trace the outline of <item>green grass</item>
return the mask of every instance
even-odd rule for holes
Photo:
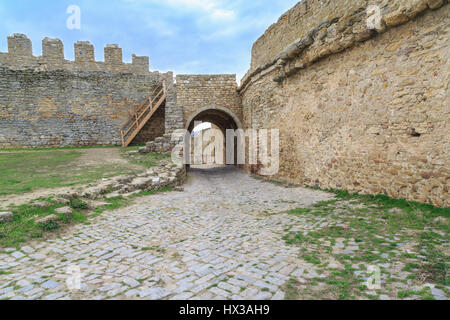
[[[70,206],[74,209],[79,209],[84,210],[88,209],[88,204],[84,201],[80,199],[71,199],[70,202]]]
[[[285,296],[285,300],[297,300],[301,297],[300,296],[298,288],[297,288],[300,283],[295,279],[293,278],[291,278],[284,287]]]
[[[131,169],[129,164],[115,164],[92,166],[77,166],[80,158],[83,154],[82,150],[92,147],[80,148],[67,148],[54,148],[48,149],[44,148],[28,150],[24,149],[1,149],[10,152],[0,153],[0,195],[21,194],[44,188],[54,188],[72,186],[90,183],[101,179],[120,175],[137,173],[138,168]],[[35,224],[35,220],[55,213],[55,209],[66,206],[61,204],[57,204],[51,199],[37,199],[51,202],[47,208],[37,208],[30,203],[19,206],[11,206],[7,209],[14,212],[13,222],[0,224],[0,247],[17,247],[29,240],[43,238],[45,234],[59,229],[63,224],[71,222],[62,215],[58,215],[60,219],[59,223],[52,222],[42,225]],[[162,160],[169,157],[152,154],[138,156],[138,160],[132,160],[125,152],[136,150],[140,147],[121,148],[121,155],[125,157],[131,162],[150,167],[156,165]],[[87,213],[88,205],[84,200],[72,199],[69,204],[74,210],[72,216],[72,222],[89,224]],[[105,199],[108,204],[94,210],[93,217],[107,210],[114,210],[129,205],[132,200],[120,197]],[[165,187],[157,190],[136,194],[132,198],[171,191],[173,187]],[[104,148],[100,146],[92,148]]]
[[[440,216],[450,218],[450,208],[442,208],[436,207],[430,204],[404,200],[405,199],[398,199],[392,198],[386,195],[381,194],[375,195],[366,195],[354,193],[350,193],[344,190],[339,190],[330,189],[322,191],[327,191],[336,194],[336,198],[340,200],[359,200],[363,203],[367,205],[372,205],[376,206],[381,209],[386,210],[396,208],[404,210],[406,212],[420,212],[424,213],[433,218]]]
[[[131,163],[138,165],[140,165],[146,167],[153,167],[158,165],[160,161],[166,160],[170,160],[171,159],[171,155],[151,153],[147,154],[136,154],[131,156],[127,155],[127,152],[132,151],[136,151],[142,146],[131,146],[133,147],[123,148],[121,151],[121,155],[125,158]]]
[[[77,146],[73,147],[69,146],[65,147],[49,147],[27,148],[0,148],[0,152],[21,152],[46,151],[53,151],[64,150],[93,149],[115,148],[122,148],[119,146],[112,146],[100,145],[96,145],[94,146]]]
[[[310,238],[308,236],[304,236],[302,233],[298,233],[290,232],[282,238],[285,240],[287,244],[301,244],[305,243],[310,242]]]
[[[122,196],[118,196],[116,197],[106,198],[106,196],[104,200],[109,203],[93,210],[95,213],[100,214],[106,211],[110,211],[118,209],[126,206],[130,204],[130,200]]]
[[[313,210],[310,208],[299,208],[297,209],[293,209],[288,211],[289,214],[300,215],[308,213],[309,213]]]
[[[435,220],[439,217],[450,218],[450,209],[434,207],[430,205],[398,199],[393,199],[383,195],[372,196],[368,195],[349,194],[348,192],[331,190],[337,195],[335,200],[318,203],[307,208],[300,208],[287,211],[288,215],[297,215],[303,223],[312,224],[326,217],[327,224],[310,231],[291,231],[295,225],[288,225],[283,229],[286,233],[283,239],[287,244],[299,246],[299,258],[318,268],[326,268],[327,275],[324,279],[318,278],[309,281],[303,291],[297,292],[299,284],[291,282],[284,287],[294,298],[296,293],[304,298],[351,299],[360,298],[379,299],[379,294],[388,294],[392,297],[407,299],[414,295],[424,300],[433,300],[433,295],[425,289],[419,291],[405,290],[398,293],[389,291],[389,285],[382,286],[383,291],[373,295],[364,286],[365,282],[361,277],[354,274],[353,266],[359,266],[359,270],[366,272],[369,265],[379,266],[387,263],[388,267],[382,267],[381,271],[387,278],[386,283],[401,282],[419,286],[424,282],[432,283],[443,288],[449,285],[447,255],[443,244],[450,242],[448,220]],[[396,279],[397,275],[392,270],[393,262],[402,264],[402,271],[407,273],[404,279]],[[357,245],[356,251],[345,253],[334,248],[340,238],[339,242],[344,244],[343,248]],[[339,263],[340,267],[327,268],[330,257]],[[411,252],[404,252],[404,246],[411,246]]]
[[[167,186],[159,189],[147,192],[143,192],[136,194],[129,198],[125,198],[121,196],[109,198],[104,198],[106,204],[94,210],[94,213],[88,216],[86,211],[87,205],[83,200],[71,200],[71,205],[74,210],[72,214],[72,222],[60,214],[55,214],[60,218],[58,223],[51,222],[43,225],[35,224],[38,219],[55,213],[55,209],[66,206],[62,204],[56,204],[51,198],[45,199],[37,199],[40,201],[46,201],[51,204],[46,208],[37,208],[32,203],[13,207],[10,209],[14,214],[13,222],[0,224],[0,247],[18,247],[29,240],[43,238],[45,233],[57,231],[63,225],[71,222],[89,224],[89,218],[95,217],[106,211],[112,211],[130,205],[132,199],[144,196],[153,195],[159,193],[172,191],[173,187]]]
[[[64,216],[55,213],[55,209],[65,206],[60,204],[56,204],[50,199],[44,199],[50,203],[50,206],[44,209],[35,207],[33,204],[29,204],[13,207],[12,211],[14,215],[13,221],[9,223],[4,223],[0,224],[0,247],[17,247],[21,244],[31,239],[43,238],[45,232],[54,231],[60,227],[60,224],[64,224],[70,222]],[[57,215],[59,218],[59,224],[52,222],[45,224],[37,224],[36,221],[41,218],[53,214]]]
[[[100,163],[96,166],[77,166],[78,162],[83,153],[79,150],[72,149],[66,150],[53,150],[35,152],[29,151],[5,153],[0,153],[0,195],[7,195],[28,193],[38,189],[64,187],[86,184],[104,178],[126,174],[130,174],[136,171],[125,164],[110,164],[104,165]]]
[[[154,246],[152,247],[145,247],[140,250],[145,251],[153,251],[161,254],[165,254],[166,253],[166,249],[163,248],[158,246]]]

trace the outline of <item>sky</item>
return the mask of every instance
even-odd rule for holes
[[[33,52],[36,57],[41,55],[41,40],[46,37],[61,39],[64,43],[66,59],[73,60],[73,43],[79,40],[90,41],[95,47],[96,61],[104,61],[103,49],[106,44],[119,44],[123,50],[124,62],[131,62],[131,54],[150,56],[150,69],[154,71],[173,71],[177,74],[209,74],[236,73],[238,81],[244,76],[250,66],[251,48],[254,41],[259,38],[270,25],[276,22],[281,15],[296,4],[299,0],[136,0],[8,0],[0,0],[0,52],[7,52],[7,36],[16,33],[25,33],[33,41]],[[77,5],[81,11],[80,29],[69,29],[66,21],[73,15],[66,12],[70,5]]]

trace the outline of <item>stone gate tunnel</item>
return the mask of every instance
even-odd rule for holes
[[[226,132],[230,129],[234,130],[243,129],[243,122],[242,109],[239,95],[237,91],[237,86],[236,75],[177,75],[176,80],[176,84],[167,92],[168,100],[165,105],[165,135],[148,144],[146,151],[150,152],[155,151],[169,152],[172,147],[171,142],[173,132],[180,129],[187,130],[192,137],[192,142],[186,146],[186,152],[189,154],[194,151],[194,129],[200,124],[210,123],[214,129],[218,130],[222,133],[223,143],[223,154],[226,154]],[[208,141],[204,141],[201,152],[203,153],[203,146],[208,145]],[[175,99],[169,99],[170,96],[175,96]],[[225,157],[222,162],[226,163]],[[188,157],[190,162],[192,157]],[[216,141],[213,137],[212,141]]]
[[[227,164],[227,159],[226,154],[228,145],[227,134],[227,130],[234,130],[242,129],[242,124],[240,119],[229,109],[225,107],[211,106],[198,109],[186,122],[186,130],[190,133],[191,137],[189,147],[189,161],[191,165],[202,165],[207,163],[211,163],[219,165]],[[236,154],[237,150],[237,137],[233,138],[234,145],[230,146],[233,150],[234,165],[237,160]],[[205,124],[211,124],[209,129],[207,125],[204,130],[193,131]]]
[[[240,98],[237,92],[237,84],[235,75],[178,75],[176,79],[177,107],[182,115],[183,119],[183,128],[192,134],[197,125],[203,123],[210,123],[214,129],[218,129],[222,133],[224,153],[226,148],[226,131],[230,129],[234,130],[243,129],[242,118],[242,110],[240,102]],[[189,153],[193,152],[193,142],[191,146]],[[207,143],[202,145],[205,147]]]

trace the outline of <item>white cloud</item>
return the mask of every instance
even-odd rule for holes
[[[42,10],[24,9],[22,5],[11,2],[0,1],[0,51],[6,51],[6,36],[15,32],[26,33],[32,39],[35,55],[41,55],[40,42],[45,36],[58,37],[65,43],[67,59],[73,59],[72,43],[78,40],[89,40],[98,48],[107,43],[118,43],[124,48],[124,57],[128,57],[133,53],[150,56],[153,69],[158,70],[172,70],[179,74],[190,73],[238,73],[238,81],[249,68],[252,43],[285,11],[295,4],[298,0],[259,0],[255,1],[243,0],[122,0],[112,1],[104,0],[78,0],[82,11],[82,29],[77,32],[68,31],[65,27],[66,12],[52,0],[36,0],[42,3]],[[97,49],[96,54],[97,59],[101,60],[102,49]],[[23,10],[27,10],[27,19],[23,18]],[[51,17],[49,11],[57,15]]]
[[[177,68],[177,74],[193,74],[198,73],[194,70],[198,69],[201,64],[201,61],[197,60],[191,60],[193,61],[189,61],[181,63]]]
[[[160,19],[149,18],[147,21],[147,27],[155,32],[159,35],[164,36],[172,36],[177,33],[178,30],[175,25],[171,24],[164,20]]]
[[[214,9],[211,14],[211,18],[215,19],[216,20],[232,20],[234,19],[236,14],[235,13],[234,11],[221,9]]]

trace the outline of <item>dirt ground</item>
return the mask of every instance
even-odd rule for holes
[[[129,164],[137,168],[141,168],[140,166],[133,164],[129,163],[126,159],[122,157],[120,153],[121,149],[117,148],[102,148],[98,149],[88,149],[82,150],[83,156],[80,158],[78,166],[82,167],[87,166],[95,166],[99,164],[99,163],[110,164],[114,163]]]

